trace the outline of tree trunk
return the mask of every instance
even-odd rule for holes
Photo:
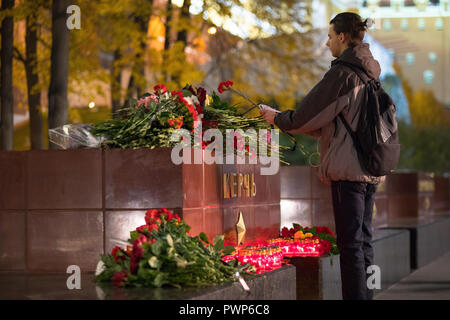
[[[41,97],[40,90],[36,90],[35,86],[37,85],[39,80],[38,75],[35,69],[37,66],[37,30],[36,15],[27,17],[26,22],[26,35],[25,39],[26,43],[26,61],[25,65],[27,81],[27,89],[30,123],[31,149],[43,149],[44,143],[43,144],[42,118],[40,110],[40,103]]]
[[[181,24],[184,25],[182,29],[177,32],[177,35],[176,42],[182,42],[183,46],[183,54],[187,44],[187,30],[186,25],[187,27],[188,23],[184,23],[183,20],[187,22],[190,18],[189,8],[191,4],[191,0],[184,0],[183,5],[181,9],[180,20],[181,20]],[[179,75],[174,75],[173,78],[174,81],[177,82],[179,81]]]
[[[13,150],[14,146],[13,134],[14,130],[14,121],[13,117],[14,111],[13,88],[12,68],[13,62],[13,32],[14,24],[12,14],[3,19],[1,27],[1,87],[0,91],[1,97],[1,117],[0,128],[1,126],[0,135],[0,148],[4,150]],[[2,10],[10,10],[14,8],[14,0],[2,0]]]
[[[189,0],[184,0],[183,5],[181,9],[181,14],[180,19],[183,20],[189,20],[190,18],[189,8],[191,4],[191,1]],[[187,41],[187,29],[188,28],[184,27],[177,33],[177,40],[175,41],[179,41],[183,42],[184,46],[185,47],[186,47]]]
[[[147,37],[148,27],[152,13],[152,9],[146,14],[135,16],[134,21],[138,24],[142,37],[142,39],[139,44],[139,51],[136,55],[129,84],[128,85],[128,90],[130,97],[135,91],[138,99],[141,96],[146,88],[147,84],[145,77],[145,54],[147,47]],[[150,8],[153,8],[153,0],[149,0]]]
[[[53,0],[52,7],[52,38],[51,61],[51,72],[50,85],[48,94],[49,108],[48,125],[49,129],[64,125],[68,122],[68,77],[69,39],[69,30],[66,25],[66,9],[70,4],[71,0]],[[53,149],[57,146],[51,145],[50,148]]]
[[[167,63],[167,59],[168,51],[170,47],[170,38],[171,26],[170,26],[172,15],[172,1],[168,0],[167,5],[166,11],[165,32],[164,48],[163,57],[163,67],[164,73],[163,71],[165,81],[168,82],[170,81],[170,76],[166,70],[165,70]]]
[[[111,65],[110,77],[111,102],[112,114],[113,118],[117,118],[117,112],[121,107],[121,68],[115,64],[117,60],[119,60],[121,56],[119,48],[114,51],[113,61]]]

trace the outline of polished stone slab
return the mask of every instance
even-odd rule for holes
[[[433,174],[421,172],[412,172],[408,173],[396,173],[386,176],[386,186],[388,222],[393,221],[399,218],[416,217],[425,217],[433,215],[433,208],[434,202],[433,198],[435,191],[435,183]]]
[[[376,229],[373,235],[372,245],[374,250],[374,265],[376,265],[380,268],[381,284],[381,289],[374,289],[374,294],[378,294],[403,278],[410,274],[411,270],[410,265],[410,234],[408,230],[404,229]]]
[[[410,231],[411,265],[411,269],[417,269],[429,263],[450,249],[450,216],[441,215],[443,216],[410,218],[400,218],[389,222],[388,228],[395,229],[406,229]]]
[[[333,211],[330,186],[320,181],[316,169],[309,166],[280,166],[280,179],[281,183],[280,198],[281,219],[280,224],[281,228],[286,227],[290,228],[295,223],[305,226],[321,225],[330,227],[331,230],[335,231]]]
[[[297,300],[342,300],[340,269],[339,255],[334,255],[319,258],[315,257],[295,257],[286,259],[288,262],[296,267],[296,294]]]
[[[251,291],[248,293],[243,289],[239,282],[235,282],[216,286],[188,288],[179,289],[170,287],[158,288],[117,288],[108,283],[95,283],[93,273],[81,274],[81,289],[68,289],[66,284],[69,274],[37,274],[10,272],[0,272],[0,299],[33,300],[124,300],[241,300],[295,300],[295,267],[287,265],[279,269],[254,276],[244,276]]]
[[[450,300],[450,250],[448,252],[426,265],[418,269],[403,279],[375,297],[376,300]]]
[[[0,271],[44,272],[64,272],[69,265],[80,265],[82,272],[94,272],[100,254],[107,253],[116,245],[125,245],[131,231],[145,222],[143,218],[146,210],[166,207],[176,213],[191,226],[190,235],[195,236],[203,232],[212,240],[217,235],[225,234],[227,243],[237,245],[236,223],[237,217],[242,211],[247,232],[244,242],[263,240],[278,237],[280,228],[280,174],[261,175],[262,163],[250,164],[247,158],[244,164],[189,164],[175,165],[171,160],[171,148],[145,149],[84,149],[60,150],[0,151]]]

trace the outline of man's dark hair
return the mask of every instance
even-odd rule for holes
[[[330,22],[330,24],[333,24],[333,28],[337,35],[338,34],[343,33],[350,36],[349,46],[353,47],[362,42],[363,38],[367,29],[367,24],[368,18],[364,22],[358,14],[350,12],[344,12],[336,15]]]

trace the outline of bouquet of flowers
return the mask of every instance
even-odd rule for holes
[[[261,116],[250,118],[239,115],[237,109],[226,102],[221,100],[218,94],[214,91],[210,97],[203,87],[195,88],[188,84],[181,90],[169,92],[163,84],[159,84],[154,87],[154,92],[145,94],[138,100],[130,99],[130,107],[118,110],[118,118],[94,125],[91,131],[94,135],[106,138],[102,142],[102,147],[113,148],[139,148],[172,147],[179,142],[170,139],[174,130],[182,128],[194,132],[198,122],[202,123],[202,131],[212,128],[219,129],[224,136],[227,129],[240,129],[244,131],[248,129],[271,129]],[[254,157],[258,154],[258,150],[253,150],[245,145],[245,138],[237,132],[234,138],[234,148],[244,149],[244,154]],[[229,80],[220,83],[218,88],[219,94],[231,89],[233,82]],[[279,152],[279,150],[272,150],[269,134],[266,145],[269,156],[271,152]],[[206,148],[210,141],[202,140],[202,148]],[[196,145],[193,137],[190,145]]]
[[[333,232],[326,226],[304,227],[298,224],[294,223],[292,228],[288,229],[287,227],[282,228],[280,235],[285,239],[293,239],[299,241],[305,240],[312,241],[317,240],[321,243],[320,250],[320,255],[327,254],[335,255],[339,253],[336,242],[336,238]]]
[[[226,263],[221,259],[235,250],[233,246],[223,246],[223,236],[216,236],[211,244],[204,233],[194,237],[188,235],[190,228],[179,216],[164,208],[160,210],[147,210],[145,219],[146,223],[130,233],[129,245],[125,248],[116,246],[109,255],[101,255],[101,260],[97,267],[96,280],[102,282],[112,282],[115,286],[156,287],[167,285],[176,287],[189,286],[211,285],[234,281],[234,273],[239,272],[252,271],[249,265],[241,265],[234,262]]]

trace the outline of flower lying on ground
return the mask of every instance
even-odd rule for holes
[[[243,272],[253,270],[250,265],[241,265],[236,262],[225,263],[222,258],[235,250],[233,246],[223,246],[223,236],[216,236],[211,244],[204,232],[194,238],[188,234],[190,227],[175,213],[165,208],[159,210],[155,209],[146,212],[144,225],[138,227],[130,233],[129,245],[124,249],[115,246],[110,255],[101,255],[101,260],[104,265],[96,276],[97,281],[111,282],[116,286],[144,286],[159,287],[166,285],[177,287],[186,286],[194,286],[218,284],[235,280],[234,275],[236,271]]]

